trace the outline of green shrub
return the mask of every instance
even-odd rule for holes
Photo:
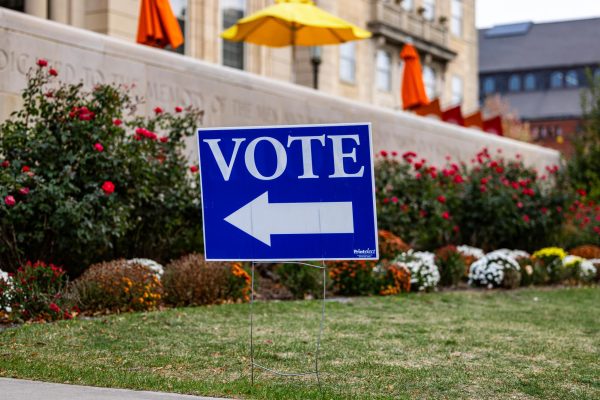
[[[76,275],[93,262],[118,257],[146,257],[165,261],[200,244],[200,212],[198,191],[183,154],[184,139],[193,134],[202,113],[194,110],[173,114],[157,109],[152,117],[134,117],[138,102],[129,96],[128,88],[121,86],[99,85],[89,92],[80,85],[62,84],[46,67],[40,66],[28,74],[28,83],[22,94],[23,107],[0,126],[0,228],[0,268],[11,272],[26,259],[42,259],[68,266],[70,274]]]
[[[213,304],[218,304],[227,302],[244,301],[249,300],[250,284],[250,276],[239,263],[207,262],[203,255],[194,253],[182,257],[172,262],[166,268],[162,280],[165,292],[165,303],[176,306],[187,306]]]
[[[78,278],[70,285],[67,296],[82,312],[91,313],[103,313],[152,310],[157,308],[161,301],[162,293],[162,285],[156,273],[147,266],[137,263],[130,263],[123,259],[100,263],[92,265]]]
[[[457,250],[456,246],[450,245],[438,249],[435,253],[436,257],[435,262],[439,269],[440,273],[440,286],[456,286],[461,280],[465,274],[466,264],[463,255]]]
[[[315,298],[319,298],[322,297],[322,272],[320,269],[302,265],[294,264],[281,264],[276,269],[276,273],[280,279],[280,283],[284,285],[290,292],[295,299],[302,299],[308,296]]]
[[[10,319],[16,321],[49,321],[61,319],[71,319],[71,315],[68,304],[64,301],[62,293],[66,283],[65,270],[52,264],[46,264],[40,261],[33,263],[27,262],[24,266],[20,266],[10,279],[1,284],[5,302],[4,308],[10,307]]]
[[[600,201],[600,78],[594,78],[590,71],[588,75],[589,87],[583,90],[581,98],[582,99],[583,123],[584,128],[574,141],[575,150],[568,163],[568,170],[569,180],[573,190],[579,190],[584,192],[593,200],[597,202]]]

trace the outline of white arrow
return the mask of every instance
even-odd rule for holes
[[[271,245],[271,234],[321,234],[354,233],[352,202],[324,202],[302,203],[269,203],[267,191],[228,216],[224,220],[269,246]]]

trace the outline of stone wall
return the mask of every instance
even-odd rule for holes
[[[528,163],[540,167],[559,162],[559,152],[537,146],[498,137],[478,131],[404,113],[347,100],[295,85],[263,78],[252,74],[212,64],[90,32],[6,10],[0,8],[0,121],[19,105],[18,94],[25,84],[25,74],[38,58],[46,58],[51,65],[59,70],[61,79],[73,82],[83,81],[86,86],[110,82],[135,84],[134,92],[146,98],[144,111],[148,112],[156,106],[172,109],[175,105],[194,105],[207,111],[204,126],[271,125],[280,124],[372,122],[375,150],[415,151],[432,162],[442,164],[446,155],[467,161],[482,147],[487,146],[492,150],[502,148],[506,156],[513,157],[519,152]],[[189,155],[195,154],[191,143]]]

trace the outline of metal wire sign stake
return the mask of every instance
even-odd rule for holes
[[[322,298],[321,317],[319,330],[316,342],[316,348],[313,371],[299,372],[283,372],[272,369],[262,365],[256,362],[254,356],[254,316],[253,312],[254,296],[254,282],[255,266],[256,262],[252,262],[251,277],[250,317],[250,347],[251,369],[251,382],[254,386],[255,376],[254,371],[255,367],[279,376],[294,377],[300,376],[315,375],[320,390],[322,390],[320,375],[319,364],[321,345],[321,341],[324,327],[326,294],[326,269],[325,262],[321,260],[321,265],[317,265],[300,262],[287,262],[290,264],[295,264],[313,268],[322,269],[322,275],[323,289]]]
[[[325,260],[378,260],[378,245],[372,136],[370,123],[339,123],[339,124],[255,126],[198,129],[198,148],[205,256],[206,261],[252,261],[250,311],[250,342],[251,380],[254,385],[256,368],[281,376],[298,376],[315,375],[321,390],[320,354],[325,315],[326,287],[326,273]],[[314,369],[303,372],[281,372],[256,362],[255,355],[255,263],[292,262],[301,267],[319,268],[323,274],[323,292],[320,327],[316,342]],[[323,260],[320,265],[308,264],[315,260]]]

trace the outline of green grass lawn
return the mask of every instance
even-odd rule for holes
[[[248,304],[242,304],[167,310],[163,312],[126,314],[87,320],[66,321],[52,324],[36,324],[7,329],[0,333],[0,376],[113,387],[131,388],[250,399],[358,399],[600,399],[600,288],[572,289],[450,292],[389,297],[356,298],[349,301],[328,303],[321,358],[323,398],[314,377],[284,378],[258,371],[254,387],[250,385]],[[255,342],[257,361],[269,367],[291,371],[311,369],[320,308],[319,301],[259,303],[255,305],[257,333]]]

